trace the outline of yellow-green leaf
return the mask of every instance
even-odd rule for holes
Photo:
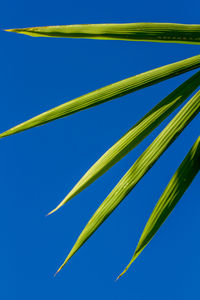
[[[200,67],[200,55],[199,55],[174,63],[158,68],[140,74],[104,87],[65,103],[41,114],[4,132],[0,134],[0,138],[1,138],[29,129],[33,127],[39,126],[51,121],[70,115],[74,113],[96,105],[101,104],[105,102],[125,95],[138,90],[152,85],[162,81],[173,77],[194,69]]]
[[[190,95],[200,84],[200,71],[199,71],[181,85],[159,103],[138,122],[118,141],[91,167],[79,181],[65,198],[50,214],[54,212],[71,199],[82,191],[103,174],[116,163],[135,147],[149,134],[173,111],[187,99]]]
[[[37,37],[45,37],[68,38],[79,38],[115,40],[142,41],[155,42],[159,42],[193,44],[200,44],[200,25],[175,24],[169,23],[128,23],[126,24],[92,24],[70,25],[56,26],[34,27],[30,28],[8,29],[7,31],[15,32],[32,36]]]
[[[122,276],[143,250],[151,240],[161,226],[172,211],[197,174],[200,169],[200,137],[199,137],[173,176],[170,181],[160,198],[155,207],[146,225],[140,239],[133,256],[130,262],[125,269],[118,278]]]
[[[78,238],[75,244],[64,262],[58,271],[64,266],[67,262],[78,250],[108,217],[113,211],[130,192],[135,186],[154,164],[164,152],[173,142],[180,134],[183,130],[192,120],[200,111],[200,91],[198,91],[186,104],[165,128],[157,137],[152,143],[142,154],[136,161],[111,192],[97,210],[88,223]]]

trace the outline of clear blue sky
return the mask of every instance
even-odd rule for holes
[[[115,279],[131,258],[142,230],[154,206],[170,178],[199,134],[200,117],[196,118],[110,217],[54,279],[53,275],[68,253],[79,234],[93,213],[125,172],[168,122],[170,117],[138,147],[100,179],[66,205],[63,209],[51,216],[45,218],[45,214],[54,208],[90,166],[140,118],[158,102],[194,72],[189,73],[127,96],[17,135],[0,140],[1,166],[0,173],[1,183],[0,196],[1,200],[0,221],[1,242],[0,255],[0,300],[63,299],[111,300],[132,299],[176,300],[199,299],[199,273],[200,265],[199,216],[200,212],[199,181],[199,174],[174,211],[156,236],[122,279],[115,283]],[[1,65],[0,79],[1,87],[0,132],[4,131],[12,126],[44,111],[90,91],[141,72],[199,54],[200,46],[188,45],[86,40],[32,38],[0,31],[1,45],[0,49]],[[0,13],[0,28],[86,23],[139,22],[160,22],[199,23],[200,0],[138,1],[69,1],[13,0],[2,1]]]

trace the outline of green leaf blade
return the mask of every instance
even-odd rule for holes
[[[195,177],[200,170],[200,137],[199,137],[173,176],[170,181],[157,203],[145,227],[135,251],[133,256],[130,262],[124,270],[119,276],[120,277],[125,273],[147,245],[170,214],[192,182]]]
[[[165,80],[179,75],[194,69],[200,67],[200,55],[198,55],[193,57],[174,63],[151,70],[120,81],[97,90],[67,102],[61,105],[47,111],[33,118],[10,129],[0,134],[0,138],[15,134],[34,127],[42,125],[54,120],[71,115],[72,114],[88,108],[92,107],[123,96],[136,91],[143,88],[147,87]]]
[[[35,37],[43,37],[66,38],[84,38],[91,39],[114,40],[136,41],[157,42],[172,43],[195,44],[200,44],[200,25],[177,24],[167,23],[129,23],[125,24],[91,24],[69,25],[54,26],[36,27],[28,28],[10,29],[6,30],[9,31],[27,35]]]
[[[59,270],[60,270],[87,240],[109,216],[142,178],[155,163],[159,158],[180,134],[183,130],[192,120],[200,111],[200,91],[198,91],[187,103],[158,136],[153,142],[142,154],[136,161],[111,192],[103,202],[92,217],[78,238],[75,244],[66,259],[62,265]]]
[[[107,171],[122,158],[135,147],[148,135],[166,118],[180,105],[189,97],[200,84],[200,70],[166,97],[159,103],[138,122],[118,141],[93,165],[79,181],[61,203],[52,211],[49,214],[53,213],[78,194],[86,188]]]

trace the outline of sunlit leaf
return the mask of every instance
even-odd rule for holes
[[[97,229],[108,217],[113,211],[130,192],[135,186],[154,164],[164,152],[173,142],[180,134],[183,130],[192,120],[200,111],[200,91],[198,91],[186,104],[158,136],[152,143],[142,154],[136,161],[111,192],[97,210],[88,223],[78,238],[75,244],[64,262],[58,271],[64,266],[67,262],[78,250]]]
[[[122,276],[143,250],[150,241],[172,211],[197,174],[200,169],[200,137],[199,137],[171,179],[156,205],[145,227],[135,251],[135,252],[130,262],[125,269],[118,278]]]
[[[90,168],[65,198],[51,213],[55,211],[83,190],[103,174],[123,157],[136,146],[149,134],[173,111],[187,99],[190,95],[200,84],[200,71],[187,80],[170,94],[159,103],[138,122],[117,142]]]
[[[122,96],[165,80],[181,74],[194,69],[200,67],[200,55],[198,55],[172,64],[171,64],[158,68],[140,74],[107,86],[87,94],[65,103],[41,114],[4,132],[0,134],[0,138],[8,136],[29,129],[33,127],[39,126],[56,119],[70,115],[74,113],[96,105],[101,104],[105,102]]]
[[[171,23],[130,23],[126,24],[92,24],[70,25],[56,26],[34,27],[30,28],[8,29],[7,31],[15,32],[32,36],[36,37],[77,38],[100,39],[122,40],[135,41],[162,42],[173,43],[196,44],[200,44],[200,25],[173,24]]]

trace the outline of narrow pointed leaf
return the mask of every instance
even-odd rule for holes
[[[57,210],[63,205],[74,197],[87,187],[98,178],[102,175],[122,158],[130,151],[135,147],[148,135],[171,113],[188,98],[193,91],[200,85],[200,70],[171,93],[159,103],[138,122],[118,141],[92,166],[74,187],[61,203],[51,212],[49,214],[53,213]]]
[[[122,276],[143,250],[151,240],[161,226],[172,211],[197,174],[200,169],[200,137],[199,137],[175,173],[161,196],[154,209],[145,227],[130,263],[128,265],[118,278]]]
[[[92,217],[78,238],[75,244],[66,259],[62,265],[59,270],[64,266],[67,262],[78,250],[108,217],[113,211],[130,192],[141,179],[155,163],[164,152],[173,142],[180,134],[183,130],[192,120],[200,111],[200,91],[198,91],[188,102],[172,120],[158,136],[152,143],[142,154],[136,161],[111,192],[103,202]]]
[[[94,106],[125,95],[138,90],[152,85],[160,82],[167,79],[174,77],[186,72],[200,67],[200,55],[198,55],[193,57],[171,64],[158,68],[140,74],[107,86],[87,94],[65,103],[41,114],[4,132],[0,134],[0,138],[8,136],[29,129],[33,127],[39,126],[51,121],[70,115],[74,113]]]
[[[28,28],[10,29],[6,30],[9,31],[36,37],[78,38],[116,40],[140,41],[157,42],[177,43],[192,44],[200,44],[200,25],[173,24],[171,23],[129,23],[125,24],[92,24],[70,25],[54,26],[36,27]]]

